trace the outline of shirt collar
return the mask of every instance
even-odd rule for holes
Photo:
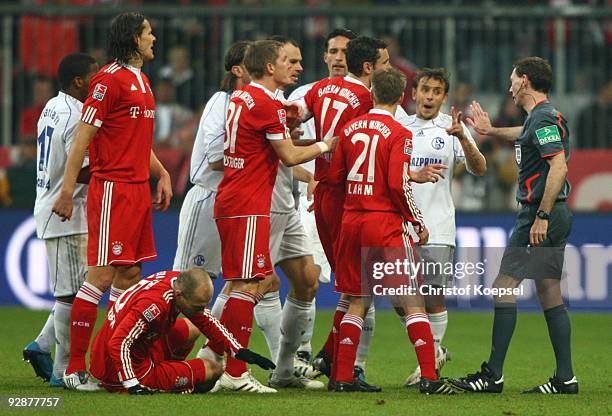
[[[278,100],[277,96],[262,85],[253,81],[251,81],[249,85],[260,89],[264,91],[269,97],[275,100]]]
[[[83,105],[83,103],[76,98],[62,91],[58,92],[58,97],[63,98],[67,101],[71,103],[79,110],[77,111],[82,111]]]
[[[389,116],[393,118],[394,116],[393,114],[386,110],[374,108],[369,111],[370,114],[374,114],[383,115]]]
[[[344,78],[345,81],[360,85],[361,85],[366,88],[369,89],[362,81],[356,78],[349,76],[351,75],[346,75]]]

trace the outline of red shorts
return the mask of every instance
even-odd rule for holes
[[[270,232],[270,218],[266,216],[248,216],[246,217],[233,217],[217,218],[216,221],[221,241],[222,255],[222,272],[224,280],[251,279],[261,279],[273,273],[269,250]]]
[[[317,229],[322,246],[329,263],[332,271],[336,270],[335,265],[335,245],[340,233],[340,228],[342,220],[343,208],[345,196],[343,188],[331,186],[325,183],[319,183],[315,189],[314,196],[314,210]]]
[[[134,363],[135,371],[139,376],[139,383],[154,390],[174,392],[191,391],[196,385],[204,383],[206,379],[205,363],[199,359],[185,360],[193,347],[193,343],[189,343],[188,339],[189,333],[188,325],[185,318],[179,318],[169,332],[163,335],[151,345],[149,359],[141,363]],[[118,372],[106,353],[96,339],[92,348],[91,361],[91,373],[100,380],[104,388],[110,391],[125,391],[117,376]],[[100,340],[104,345],[106,340]]]
[[[383,263],[394,263],[398,260],[402,261],[406,259],[415,262],[410,236],[404,226],[402,218],[398,213],[388,212],[382,212],[346,211],[343,216],[341,233],[337,245],[336,257],[338,261],[335,276],[335,291],[344,294],[355,296],[371,296],[380,293],[380,288],[399,287],[403,285],[411,285],[410,275],[399,275],[377,267]],[[375,293],[373,286],[380,286]]]
[[[152,203],[151,194],[148,182],[140,183],[113,182],[91,177],[87,198],[88,230],[88,266],[131,265],[144,261],[150,261],[156,258],[152,224]]]

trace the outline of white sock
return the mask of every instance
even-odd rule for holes
[[[57,378],[61,379],[68,365],[69,358],[70,344],[71,311],[72,307],[72,304],[59,301],[56,300],[54,310],[55,310],[54,317],[55,337],[56,343],[55,358],[53,368],[53,373]]]
[[[258,326],[263,333],[270,352],[270,356],[272,361],[276,362],[279,346],[281,334],[281,322],[282,308],[278,290],[274,292],[266,293],[261,300],[257,304],[254,309],[254,317]]]
[[[302,301],[287,296],[282,312],[280,345],[276,361],[276,368],[273,373],[280,379],[290,378],[294,371],[294,356],[301,342],[302,337],[307,325],[312,302]]]
[[[40,333],[35,340],[39,346],[42,351],[49,353],[51,352],[52,345],[56,344],[55,343],[54,322],[54,311],[52,310]]]
[[[211,312],[213,316],[215,316],[219,321],[224,308],[224,307],[226,303],[229,298],[229,296],[222,293],[220,293],[215,300],[215,301],[211,309]]]
[[[441,344],[447,328],[448,322],[448,311],[437,313],[428,313],[428,317],[430,324],[431,329],[434,340],[436,355],[437,356],[439,351],[441,351]]]
[[[375,307],[373,301],[368,310],[364,320],[355,362],[355,366],[358,366],[365,369],[365,365],[369,351],[371,342],[373,336],[375,325]]]
[[[305,351],[309,353],[312,353],[311,339],[313,334],[314,326],[316,315],[316,298],[313,298],[309,311],[308,315],[308,319],[304,333],[301,338],[301,343],[297,351]]]

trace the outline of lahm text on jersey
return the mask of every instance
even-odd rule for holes
[[[360,195],[369,196],[373,195],[373,184],[367,184],[352,182],[348,181],[347,193],[350,195]]]
[[[129,108],[131,109],[129,110],[131,119],[132,118],[136,118],[141,115],[145,118],[155,119],[155,110],[151,110],[145,107],[143,111],[139,106],[134,106]]]

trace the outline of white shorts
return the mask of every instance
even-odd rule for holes
[[[65,236],[54,238],[44,240],[47,252],[50,282],[55,298],[75,295],[86,278],[87,270],[87,234],[77,234],[75,235]]]
[[[446,245],[416,245],[415,247],[418,255],[423,265],[422,272],[425,284],[437,287],[450,287],[453,282],[453,274],[451,270],[447,265],[454,264],[454,259],[455,247]]]
[[[270,254],[273,265],[276,265],[284,260],[312,255],[312,251],[303,226],[300,221],[299,214],[295,210],[289,213],[271,213],[270,220]]]
[[[180,213],[178,236],[178,243],[173,268],[180,271],[195,267],[201,268],[217,276],[221,270],[221,242],[214,216],[214,208],[216,193],[195,184],[188,192],[184,200]]]
[[[300,201],[298,211],[301,223],[303,226],[314,257],[314,262],[321,267],[321,272],[319,278],[319,282],[327,284],[331,282],[331,268],[328,261],[322,246],[317,229],[314,212],[308,212],[308,208],[312,205],[313,201],[308,201],[307,196],[303,193],[300,197]]]

